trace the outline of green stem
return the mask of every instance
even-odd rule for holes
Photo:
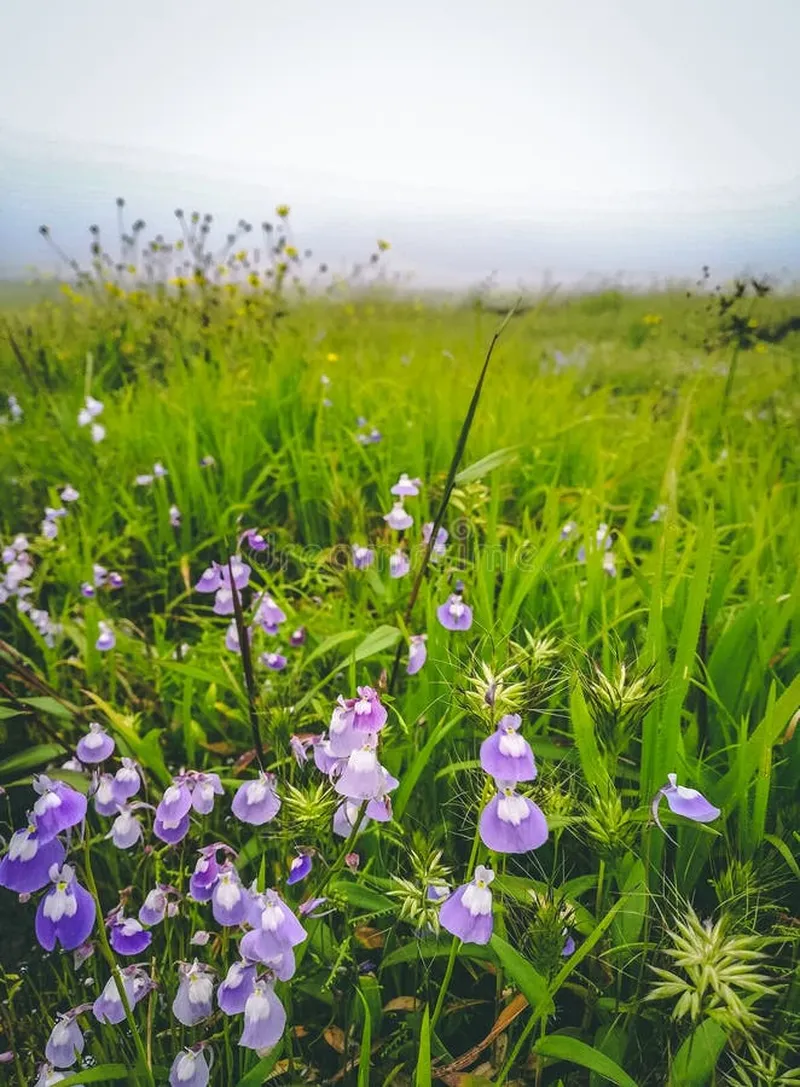
[[[117,988],[134,1041],[140,1063],[149,1087],[156,1087],[154,1075],[146,1053],[145,1047],[139,1032],[123,982],[122,972],[116,961],[108,940],[96,882],[94,876],[91,863],[89,837],[87,832],[84,844],[84,865],[89,890],[94,900],[97,914],[101,950],[112,971],[112,976],[116,977]]]

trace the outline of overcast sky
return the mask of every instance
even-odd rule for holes
[[[477,276],[494,268],[513,276],[577,262],[583,271],[614,272],[626,260],[664,273],[716,245],[738,258],[791,263],[800,231],[800,61],[800,0],[448,0],[407,0],[403,4],[350,0],[140,0],[134,5],[98,0],[5,0],[0,15],[0,261],[40,253],[34,227],[42,217],[68,234],[101,217],[96,204],[122,193],[163,229],[169,208],[203,200],[203,210],[262,218],[279,199],[293,203],[300,223],[347,256],[363,250],[368,237],[394,229],[395,260],[425,272],[459,268]]]

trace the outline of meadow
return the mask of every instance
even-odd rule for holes
[[[298,1084],[583,1087],[749,1087],[800,1083],[800,743],[799,336],[774,334],[797,310],[797,298],[753,282],[647,295],[551,293],[518,306],[484,299],[434,300],[392,290],[386,242],[352,276],[337,280],[298,249],[282,207],[256,255],[243,223],[211,263],[203,220],[180,217],[180,242],[143,244],[136,225],[113,261],[97,232],[88,271],[36,301],[16,296],[0,313],[0,601],[0,782],[2,794],[0,1057],[13,1084]]]

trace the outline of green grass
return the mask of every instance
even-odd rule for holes
[[[798,1036],[799,743],[792,724],[800,703],[799,337],[739,354],[727,396],[733,347],[700,348],[721,322],[697,296],[553,298],[511,320],[495,351],[444,523],[451,535],[446,557],[426,571],[408,631],[402,625],[412,579],[388,578],[390,488],[401,471],[424,480],[409,536],[418,563],[420,524],[434,519],[485,350],[500,318],[476,307],[396,299],[376,289],[346,298],[289,299],[209,288],[161,294],[84,289],[79,298],[8,309],[0,342],[0,390],[17,395],[25,418],[0,428],[0,528],[3,544],[24,531],[35,559],[34,600],[64,626],[51,648],[11,601],[0,610],[0,636],[25,658],[3,657],[0,782],[8,789],[7,827],[19,826],[31,797],[28,781],[98,718],[149,769],[153,804],[167,776],[182,766],[219,770],[229,792],[249,772],[235,760],[253,747],[241,658],[221,647],[226,624],[191,587],[209,562],[231,554],[240,528],[259,527],[271,542],[268,557],[255,555],[253,582],[265,586],[309,639],[280,674],[257,667],[253,703],[267,752],[284,790],[284,809],[265,834],[229,822],[225,798],[191,847],[121,854],[100,839],[109,823],[91,813],[88,830],[103,912],[131,885],[133,913],[158,878],[184,889],[196,846],[219,837],[239,848],[242,874],[298,903],[324,879],[321,860],[307,885],[282,886],[295,845],[313,846],[335,870],[325,890],[336,911],[311,922],[295,979],[279,988],[292,1030],[266,1062],[236,1046],[240,1025],[217,1017],[196,1029],[178,1029],[170,1014],[177,960],[197,955],[225,970],[235,951],[225,932],[206,948],[188,947],[196,928],[219,930],[206,907],[186,901],[168,931],[154,930],[153,967],[163,993],[133,1012],[155,1069],[168,1069],[180,1045],[209,1038],[217,1056],[212,1083],[260,1082],[274,1064],[285,1082],[426,1084],[444,1068],[475,1071],[471,1083],[687,1085],[796,1082],[753,1078],[759,1061],[790,1070]],[[361,869],[349,875],[315,771],[289,757],[289,736],[326,729],[335,698],[390,672],[398,642],[427,631],[428,663],[413,679],[401,668],[381,746],[381,760],[399,780],[392,823],[371,826],[355,841]],[[17,1074],[31,1081],[55,1013],[95,995],[108,976],[98,954],[82,972],[97,975],[93,988],[76,981],[70,955],[44,955],[32,943],[32,908],[1,892],[13,919],[1,955],[9,1000],[0,1009]],[[549,817],[550,841],[524,857],[490,857],[475,832],[484,786],[477,750],[498,714],[518,708],[540,772],[529,793]],[[659,968],[681,973],[672,949],[689,904],[735,937],[757,936],[767,982],[744,995],[763,1025],[749,1029],[728,989],[720,997],[712,948],[707,990],[690,1013],[673,1015],[683,990],[651,1001]],[[436,913],[413,893],[437,850],[454,886],[471,879],[471,862],[494,864],[495,937],[489,946],[461,945],[424,927]],[[662,812],[669,839],[649,821],[649,802],[671,771],[723,809],[720,819],[702,828]],[[87,1051],[98,1062],[135,1067],[136,1049],[122,1028],[100,1027],[87,1015]],[[434,614],[460,577],[475,617],[469,635],[447,634]],[[43,511],[68,481],[82,493],[51,542],[37,535]],[[103,401],[107,438],[96,446],[75,420],[87,392]],[[81,598],[94,562],[124,573],[124,589]],[[793,311],[794,299],[766,297],[745,312],[768,324]],[[609,576],[592,541],[601,521],[611,527],[617,576]],[[355,541],[373,543],[380,560],[368,571],[353,570],[348,551]],[[100,618],[112,621],[118,644],[110,654],[94,649]],[[147,488],[133,483],[158,460],[170,473]],[[382,433],[376,445],[357,441],[359,415]],[[553,356],[582,346],[588,357],[559,368]],[[490,708],[484,667],[502,680]],[[576,939],[575,954],[561,958],[565,926]],[[257,632],[252,655],[279,643]],[[560,538],[566,521],[576,521],[579,538]],[[182,511],[178,529],[169,524],[170,503]]]

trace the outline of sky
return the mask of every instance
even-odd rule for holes
[[[0,12],[0,269],[50,259],[35,229],[46,221],[73,252],[85,246],[89,222],[113,223],[117,194],[155,230],[168,230],[174,206],[213,211],[219,221],[262,220],[280,200],[290,202],[302,240],[335,266],[368,254],[377,235],[391,238],[393,266],[425,282],[467,283],[496,270],[501,280],[531,282],[549,276],[695,275],[701,264],[800,272],[800,142],[792,137],[800,107],[800,2],[793,0],[463,0],[336,0],[227,0],[139,0],[135,6],[88,0],[19,2]]]

